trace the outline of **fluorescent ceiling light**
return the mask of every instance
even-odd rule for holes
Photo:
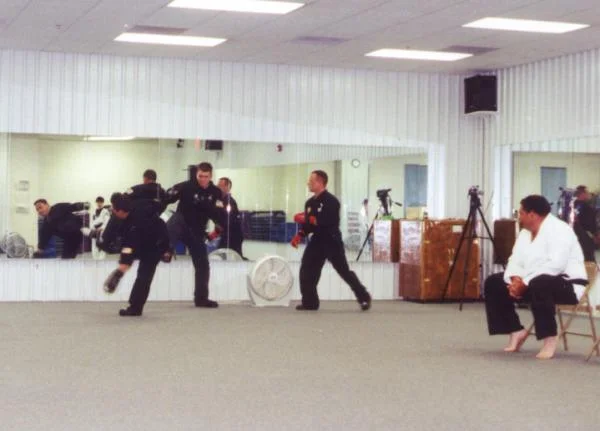
[[[189,36],[156,34],[138,33],[130,33],[126,32],[118,36],[115,40],[121,42],[144,43],[149,44],[172,45],[207,47],[213,47],[226,41],[228,39]]]
[[[463,59],[472,56],[472,54],[464,53],[443,52],[433,51],[403,50],[401,49],[381,49],[366,54],[364,56],[402,59],[425,60],[448,61],[454,61]]]
[[[252,0],[174,0],[167,6],[169,7],[226,11],[276,14],[287,14],[305,5],[303,3],[276,1]]]
[[[590,27],[586,24],[569,23],[549,21],[542,21],[519,19],[511,19],[503,18],[488,17],[468,23],[462,26],[467,27],[526,32],[551,33],[564,33]]]
[[[91,136],[84,139],[87,141],[127,141],[135,139],[135,137],[133,136],[120,137],[108,136]]]

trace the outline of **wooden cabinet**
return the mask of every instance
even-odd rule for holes
[[[500,219],[495,221],[494,222],[494,230],[493,232],[496,249],[494,252],[494,263],[506,265],[510,256],[512,253],[512,249],[516,240],[517,234],[517,222],[513,219]]]
[[[479,239],[466,238],[463,242],[446,295],[442,297],[452,263],[459,244],[465,220],[455,219],[446,220],[400,220],[400,272],[399,294],[403,299],[425,301],[438,301],[444,299],[478,299],[480,295],[480,258]],[[467,274],[464,295],[462,295],[462,286],[465,269],[465,262],[467,262]],[[467,255],[468,242],[472,242],[468,260]]]
[[[372,249],[373,259],[374,262],[399,262],[399,220],[375,220],[373,228],[373,245]]]

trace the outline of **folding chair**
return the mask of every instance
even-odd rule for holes
[[[600,343],[597,336],[592,306],[589,299],[589,293],[595,282],[598,272],[598,265],[594,262],[585,262],[588,279],[584,292],[578,303],[574,305],[562,304],[556,304],[556,310],[559,322],[560,330],[558,337],[560,341],[562,338],[564,350],[568,351],[567,335],[574,335],[583,337],[592,338],[594,345],[588,357],[589,358],[595,350],[596,354],[600,356]],[[589,320],[590,326],[590,333],[586,333],[570,331],[568,330],[573,320],[579,313],[584,313]],[[534,334],[534,322],[527,329],[527,335],[525,339]]]
[[[589,360],[594,352],[595,351],[597,356],[598,355],[599,355],[600,342],[600,338],[597,338],[594,343],[589,353],[586,358],[586,361],[590,361]],[[599,311],[600,311],[600,305],[598,306],[596,306],[596,310]]]
[[[591,338],[596,350],[596,354],[600,356],[600,349],[596,343],[597,339],[596,329],[594,319],[594,310],[589,298],[589,293],[595,283],[598,272],[598,265],[594,262],[585,262],[588,279],[588,283],[585,287],[584,293],[577,305],[565,305],[561,304],[557,305],[557,312],[561,330],[559,334],[559,339],[562,338],[565,351],[568,351],[567,335],[573,335]],[[578,313],[584,313],[590,324],[590,333],[585,333],[569,331],[571,323]],[[567,319],[563,321],[565,312],[570,313]]]

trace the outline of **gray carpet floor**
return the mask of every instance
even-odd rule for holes
[[[323,302],[320,312],[297,312],[290,308],[255,309],[245,304],[222,305],[218,310],[195,309],[190,303],[149,303],[142,318],[117,317],[118,303],[0,303],[0,430],[571,430],[599,430],[598,398],[600,377],[600,358],[584,363],[590,340],[573,338],[572,349],[547,362],[534,359],[540,344],[531,337],[519,354],[502,353],[506,338],[487,336],[483,304],[467,304],[461,313],[456,304],[418,304],[402,302],[375,302],[372,310],[364,314],[353,302]],[[524,324],[532,317],[524,310]]]

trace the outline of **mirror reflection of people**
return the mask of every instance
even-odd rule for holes
[[[213,169],[210,163],[203,162],[198,165],[195,178],[176,184],[167,191],[167,203],[179,202],[176,211],[169,219],[167,224],[172,251],[178,241],[182,241],[190,252],[195,270],[194,302],[197,307],[212,308],[218,307],[218,303],[209,299],[209,288],[210,268],[205,240],[207,223],[210,218],[216,225],[223,225],[225,216],[221,190],[211,182]]]
[[[510,336],[505,352],[518,352],[528,333],[521,324],[513,302],[520,300],[531,303],[535,329],[537,339],[543,341],[543,346],[537,356],[540,360],[553,358],[557,345],[557,325],[555,319],[555,304],[577,304],[583,294],[587,276],[581,248],[573,231],[569,225],[550,213],[552,207],[543,196],[531,195],[521,200],[521,206],[519,210],[519,222],[522,228],[517,238],[504,273],[493,274],[485,280],[485,301],[489,335],[505,334]]]
[[[574,195],[575,199],[573,206],[573,228],[583,251],[585,261],[596,262],[595,256],[596,244],[600,242],[600,237],[596,221],[596,212],[590,203],[591,195],[585,185],[581,185],[576,188]]]
[[[92,239],[92,257],[95,259],[104,259],[107,253],[98,247],[98,241],[110,220],[111,214],[110,208],[104,205],[105,201],[102,196],[98,196],[95,201],[97,206],[92,216],[91,230],[92,228],[98,232],[98,236]]]
[[[232,182],[228,177],[221,177],[218,182],[217,186],[221,191],[223,195],[223,203],[225,210],[224,226],[217,226],[213,232],[209,235],[209,239],[213,239],[220,236],[218,248],[227,248],[235,251],[243,258],[242,248],[243,236],[241,216],[238,207],[237,203],[231,194]]]
[[[33,253],[35,257],[43,257],[44,251],[47,247],[52,236],[57,236],[63,240],[63,247],[61,258],[66,259],[74,259],[81,248],[82,244],[82,234],[80,230],[83,225],[83,219],[73,213],[89,209],[89,203],[58,203],[51,206],[46,199],[41,198],[34,201],[34,206],[39,216],[43,218],[43,222],[39,234],[37,250]]]
[[[119,312],[119,316],[141,316],[148,296],[157,265],[169,249],[169,240],[166,225],[153,209],[147,206],[135,206],[129,196],[124,194],[113,195],[112,204],[112,211],[114,216],[122,222],[121,229],[123,238],[118,267],[110,274],[105,283],[105,290],[109,293],[114,293],[122,277],[131,267],[135,259],[140,260],[135,281],[133,285],[129,300],[129,306]]]
[[[327,190],[328,177],[325,171],[315,170],[310,174],[307,184],[309,189],[314,195],[306,201],[303,220],[299,219],[303,228],[295,235],[291,242],[292,246],[297,247],[304,237],[311,236],[303,254],[300,270],[300,288],[303,302],[295,308],[298,310],[318,310],[320,305],[317,287],[325,261],[328,259],[337,272],[353,291],[362,310],[368,310],[371,306],[371,297],[354,272],[350,270],[346,257],[340,229],[340,204],[337,198]]]

